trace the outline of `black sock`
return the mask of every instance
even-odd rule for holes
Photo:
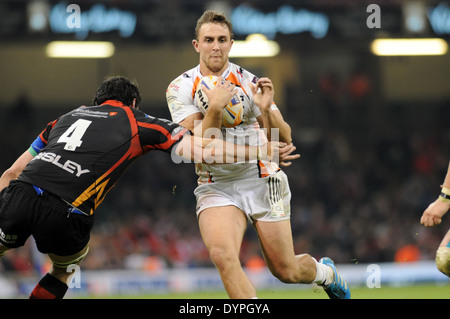
[[[39,281],[39,282],[36,286],[28,298],[33,299],[62,299],[64,296],[68,288],[67,284],[62,282],[48,273]]]

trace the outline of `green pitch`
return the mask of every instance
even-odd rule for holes
[[[445,285],[422,285],[398,287],[385,286],[385,287],[371,289],[363,287],[351,288],[352,299],[450,299],[450,282]],[[119,298],[158,299],[229,299],[224,291],[207,291],[205,292],[183,293],[155,294],[124,296],[117,295],[113,296],[106,296],[86,297],[89,298],[98,298],[115,299]],[[303,289],[296,290],[292,289],[282,290],[266,290],[258,291],[258,297],[261,299],[328,299],[328,297],[322,289]]]

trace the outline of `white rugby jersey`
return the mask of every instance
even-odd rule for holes
[[[266,136],[257,121],[257,117],[261,115],[259,108],[253,101],[253,97],[249,83],[255,84],[259,78],[234,63],[229,62],[229,66],[223,73],[221,77],[236,85],[238,89],[238,94],[243,104],[244,109],[243,120],[238,126],[231,128],[221,128],[223,139],[235,144],[256,146],[257,145],[264,145],[267,141]],[[196,113],[202,113],[194,97],[202,76],[199,65],[187,71],[171,82],[166,92],[166,98],[173,122],[179,123],[189,116]],[[210,164],[196,164],[196,172],[199,177],[198,183],[201,184],[219,181],[223,181],[259,177],[265,177],[273,174],[279,170],[278,166],[275,162],[261,161],[255,161],[248,163],[220,164],[208,165]],[[271,109],[275,110],[279,110],[274,102]]]

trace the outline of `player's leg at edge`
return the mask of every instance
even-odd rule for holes
[[[435,260],[437,269],[449,277],[450,277],[450,229],[444,237],[436,253],[436,256]]]
[[[39,282],[32,291],[29,297],[31,299],[62,299],[68,290],[67,282],[72,273],[67,271],[67,267],[70,265],[77,265],[84,259],[89,251],[88,244],[81,251],[69,256],[60,256],[49,253],[48,255],[52,262],[52,268]]]
[[[67,272],[67,266],[74,264],[79,264],[86,256],[89,250],[89,246],[85,246],[81,251],[69,256],[60,256],[52,254],[48,254],[52,262],[52,268],[38,283],[30,294],[29,299],[62,299],[68,290],[67,280],[72,274],[71,272]],[[0,244],[0,257],[4,256],[10,248]]]
[[[86,256],[89,251],[89,247],[87,244],[82,250],[72,255],[66,256],[60,256],[49,253],[48,255],[52,262],[52,269],[41,279],[32,292],[29,297],[31,299],[62,299],[68,290],[67,282],[72,273],[67,271],[67,267],[70,265],[78,265]]]
[[[58,267],[53,263],[52,269],[43,277],[35,287],[29,297],[31,299],[62,299],[64,296],[68,288],[66,282],[70,274],[66,273],[67,266],[63,267],[64,266]],[[4,256],[10,248],[0,244],[0,257]]]

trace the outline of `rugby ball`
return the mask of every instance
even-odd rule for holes
[[[230,128],[238,125],[242,122],[243,116],[243,105],[238,95],[236,93],[232,98],[230,102],[223,110],[222,127]],[[195,97],[198,106],[203,114],[206,114],[208,107],[208,99],[207,95],[203,92],[202,85],[207,89],[210,90],[217,84],[218,78],[217,76],[204,76],[200,81],[197,86]]]

